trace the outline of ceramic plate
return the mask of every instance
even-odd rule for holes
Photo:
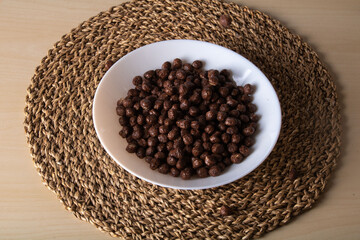
[[[281,110],[278,98],[271,84],[264,74],[252,63],[240,55],[226,48],[206,42],[191,40],[169,40],[146,45],[131,52],[120,59],[108,70],[102,79],[96,91],[93,103],[93,120],[97,135],[102,145],[110,156],[122,167],[132,174],[144,180],[161,186],[179,189],[203,189],[215,187],[230,183],[246,175],[255,169],[265,160],[272,150],[278,138],[281,126]],[[257,114],[261,116],[256,136],[256,144],[251,148],[252,153],[240,164],[234,164],[229,167],[218,177],[196,178],[185,180],[162,174],[149,168],[149,164],[135,155],[126,152],[127,141],[119,136],[120,126],[116,112],[116,104],[119,99],[126,96],[128,90],[133,87],[132,80],[134,76],[141,75],[148,70],[161,68],[162,62],[171,61],[175,58],[179,58],[186,62],[191,63],[195,60],[203,61],[205,70],[212,69],[228,69],[232,72],[232,76],[239,86],[248,83],[256,86],[253,103],[258,107]]]

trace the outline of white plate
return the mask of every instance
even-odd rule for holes
[[[161,186],[180,189],[203,189],[215,187],[230,183],[248,174],[260,165],[271,152],[278,138],[281,126],[281,109],[277,96],[270,82],[256,66],[240,55],[226,48],[206,42],[191,40],[170,40],[150,44],[137,49],[118,60],[107,72],[102,79],[96,91],[93,104],[93,119],[96,132],[101,143],[109,155],[121,166],[129,172],[142,179]],[[116,104],[118,99],[126,96],[128,90],[133,87],[132,80],[134,76],[141,75],[148,70],[160,68],[163,62],[172,60],[178,57],[191,64],[194,60],[202,60],[205,64],[204,69],[227,69],[231,70],[233,78],[239,86],[248,83],[257,86],[253,101],[258,107],[257,113],[261,116],[256,142],[252,148],[253,152],[240,164],[234,164],[229,167],[218,177],[196,178],[185,180],[162,174],[149,168],[149,164],[135,155],[126,152],[127,141],[118,135],[121,128],[116,113]]]

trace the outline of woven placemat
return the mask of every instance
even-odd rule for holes
[[[25,118],[25,129],[35,165],[44,182],[76,217],[91,223],[101,230],[126,239],[156,239],[173,238],[246,239],[257,237],[282,225],[305,210],[311,208],[322,192],[339,155],[341,127],[339,109],[335,87],[329,74],[316,53],[298,36],[293,34],[277,21],[262,13],[236,4],[208,0],[185,1],[139,0],[122,4],[91,18],[61,38],[42,61],[31,81],[26,99]],[[240,53],[258,66],[271,81],[280,99],[283,116],[282,130],[277,145],[266,161],[254,171],[240,180],[218,188],[192,191],[167,189],[142,181],[123,170],[106,154],[97,137],[92,123],[92,101],[97,87],[106,70],[105,63],[109,60],[114,62],[131,51],[146,44],[168,39],[194,39],[215,43]],[[219,23],[219,17],[224,13],[233,19],[229,28],[222,27]],[[219,209],[224,203],[234,209],[233,214],[225,217],[219,214]]]

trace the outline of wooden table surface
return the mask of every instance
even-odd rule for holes
[[[23,128],[24,116],[23,112],[26,90],[36,67],[42,58],[57,40],[84,20],[123,1],[107,0],[102,1],[86,0],[75,1],[69,0],[0,0],[0,172],[0,239],[111,239],[110,235],[100,232],[90,224],[77,219],[69,212],[67,212],[52,192],[43,186],[30,157]],[[279,20],[294,32],[302,36],[319,54],[330,70],[337,85],[343,112],[343,122],[344,130],[342,153],[338,166],[321,200],[309,211],[296,218],[290,223],[266,235],[261,239],[289,239],[293,240],[308,239],[360,239],[360,113],[360,0],[354,0],[315,0],[291,1],[285,0],[244,0],[240,3],[264,12]]]

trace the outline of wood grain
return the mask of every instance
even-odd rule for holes
[[[111,237],[99,231],[88,223],[78,220],[65,210],[54,194],[42,186],[40,178],[37,174],[30,158],[22,124],[24,117],[23,110],[26,90],[35,68],[47,51],[63,35],[83,21],[96,14],[122,2],[113,0],[99,1],[83,0],[79,1],[61,0],[52,1],[38,0],[33,1],[19,0],[2,0],[0,4],[0,159],[0,239],[111,239]],[[262,11],[276,18],[308,42],[320,55],[331,71],[339,90],[340,100],[343,107],[343,122],[345,130],[342,157],[326,191],[319,203],[311,210],[296,218],[290,223],[266,235],[261,239],[360,239],[360,176],[358,172],[360,165],[358,160],[360,141],[360,83],[359,79],[360,49],[360,1],[355,0],[335,1],[294,1],[276,0],[272,1],[258,0],[245,0],[237,2]]]

